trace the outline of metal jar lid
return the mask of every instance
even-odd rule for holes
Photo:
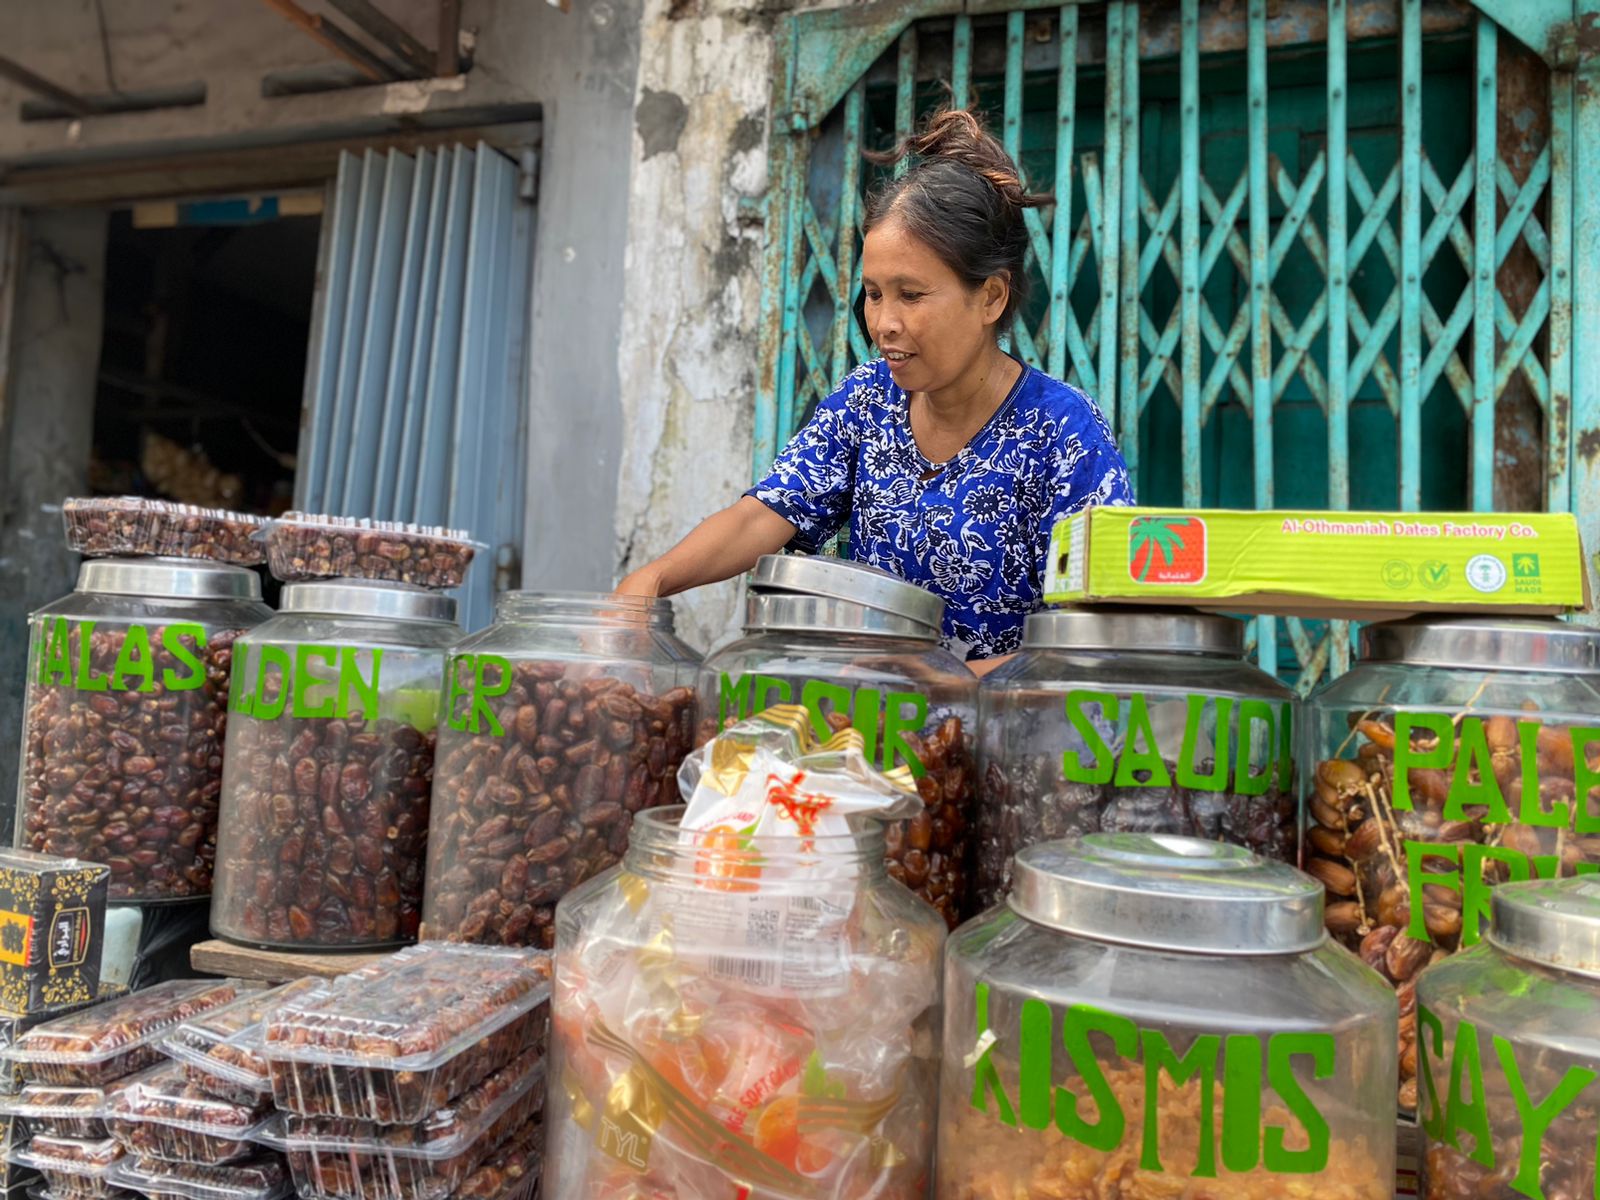
[[[1505,953],[1559,970],[1600,977],[1600,877],[1588,875],[1549,880],[1535,880],[1500,885],[1491,892],[1491,924],[1487,938]]]
[[[1246,623],[1231,617],[1184,610],[1107,607],[1103,608],[1063,608],[1031,613],[1024,622],[1023,649],[1069,649],[1211,654],[1242,658],[1246,651]]]
[[[259,601],[262,595],[259,574],[247,568],[184,558],[141,557],[86,559],[80,566],[76,588],[79,593],[115,594],[147,598],[232,601]]]
[[[1266,859],[1231,844],[1171,835],[1097,833],[1030,846],[1015,856],[1010,907],[1030,922],[1082,937],[1152,949],[1234,956],[1290,954],[1314,949],[1324,941],[1322,885],[1292,867]]]
[[[279,613],[293,613],[372,618],[406,622],[454,623],[457,607],[455,598],[422,588],[370,580],[339,579],[334,580],[288,584],[282,588]]]
[[[844,632],[893,633],[910,636],[938,638],[946,605],[940,596],[867,564],[821,557],[766,555],[759,558],[751,580],[746,625],[749,632],[765,629],[823,629]],[[783,601],[808,600],[811,606]]]
[[[1592,673],[1600,671],[1600,631],[1549,618],[1496,618],[1472,616],[1455,618],[1419,617],[1368,625],[1360,635],[1360,659],[1367,662],[1387,662],[1479,670],[1496,668],[1560,673]]]

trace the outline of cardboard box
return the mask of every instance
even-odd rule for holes
[[[1588,577],[1575,517],[1570,513],[1528,514],[1360,513],[1095,507],[1064,519],[1054,528],[1045,586],[1046,603],[1174,604],[1221,611],[1369,620],[1394,618],[1421,612],[1554,615],[1590,606]]]
[[[105,865],[45,855],[22,849],[0,850],[0,1009],[25,1015],[92,1000],[97,997],[110,870]]]

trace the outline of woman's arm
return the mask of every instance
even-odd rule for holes
[[[617,585],[617,593],[647,596],[670,596],[695,587],[721,581],[750,570],[761,556],[778,552],[796,536],[796,526],[753,497],[747,496],[707,518],[663,556],[631,573]]]
[[[972,672],[981,678],[996,669],[1006,664],[1014,658],[1015,654],[1008,654],[980,660],[969,660],[966,664]]]

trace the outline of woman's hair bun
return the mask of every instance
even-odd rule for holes
[[[1036,207],[1049,203],[1052,197],[1029,193],[1024,186],[1017,166],[1003,146],[988,130],[981,116],[973,111],[946,107],[930,115],[920,129],[887,153],[868,155],[872,160],[887,165],[909,158],[925,163],[941,160],[958,163],[969,168],[989,183],[1006,203],[1018,208]]]

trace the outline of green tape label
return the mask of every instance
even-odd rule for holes
[[[1331,1126],[1307,1091],[1306,1082],[1333,1078],[1339,1049],[1333,1033],[1287,1032],[1264,1036],[1200,1032],[1175,1046],[1163,1029],[1141,1027],[1124,1015],[1088,1005],[1073,1005],[1059,1015],[1041,999],[1024,998],[1017,1008],[1016,1028],[1000,1029],[993,1025],[994,996],[986,983],[976,985],[975,1012],[980,1041],[971,1057],[970,1106],[1011,1127],[1048,1128],[1103,1154],[1136,1140],[1140,1170],[1215,1179],[1220,1169],[1240,1174],[1260,1167],[1279,1175],[1313,1175],[1329,1165]],[[1201,1127],[1193,1161],[1177,1162],[1163,1145],[1162,1129],[1198,1119]],[[1016,1062],[1015,1085],[1008,1087],[996,1060]],[[1197,1097],[1167,1084],[1197,1088]]]

